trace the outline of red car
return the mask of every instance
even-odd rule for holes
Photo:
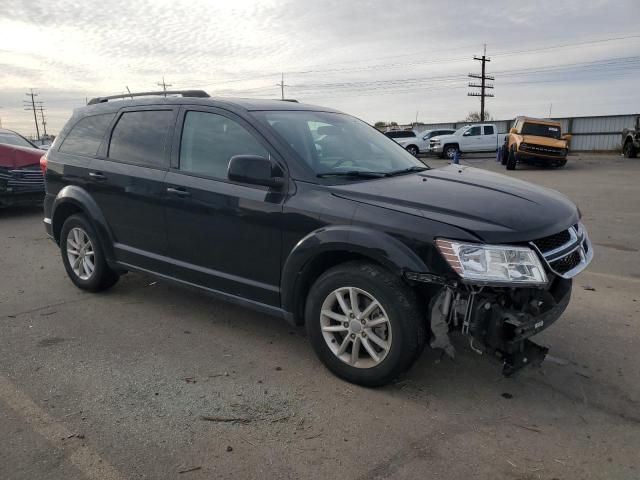
[[[36,205],[42,203],[44,196],[44,181],[40,166],[40,159],[45,153],[24,137],[10,130],[0,129],[0,208],[15,205]]]

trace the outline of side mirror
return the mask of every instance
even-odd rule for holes
[[[513,128],[510,128],[509,133],[512,134],[516,134],[518,133],[516,128],[515,127],[511,127]]]
[[[272,160],[261,156],[253,155],[236,155],[231,158],[229,162],[227,175],[230,180],[250,184],[265,186],[275,188],[280,188],[285,184],[284,173],[279,165]]]
[[[467,131],[463,133],[463,136],[471,136],[471,135],[470,131]]]

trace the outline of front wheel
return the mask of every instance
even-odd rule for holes
[[[458,147],[454,145],[450,145],[445,147],[443,152],[445,157],[452,160],[456,155],[458,151]]]
[[[406,148],[406,149],[411,155],[416,156],[419,154],[419,150],[416,145],[411,145]]]
[[[94,228],[84,215],[71,215],[63,224],[60,239],[60,246],[63,263],[69,277],[78,288],[95,292],[107,289],[115,284],[120,276],[107,265],[102,248]]]
[[[510,149],[508,157],[506,163],[506,169],[509,170],[515,170],[517,162],[516,154],[514,150]]]
[[[627,141],[624,146],[623,152],[625,157],[628,158],[636,158],[637,154],[637,150],[634,146],[632,141]]]
[[[363,262],[349,262],[331,269],[324,273],[311,288],[306,304],[305,315],[306,327],[310,341],[317,355],[327,368],[339,377],[356,384],[372,387],[386,384],[410,368],[421,352],[425,344],[426,326],[414,293],[400,278],[380,266]]]
[[[502,148],[501,156],[500,160],[501,165],[506,165],[509,153],[508,147],[505,144]]]

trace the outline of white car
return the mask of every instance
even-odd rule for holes
[[[504,142],[506,134],[498,134],[495,124],[474,124],[465,126],[457,130],[453,134],[431,137],[429,144],[429,153],[453,159],[457,152],[462,153],[487,152],[495,152]]]
[[[428,130],[417,133],[412,130],[400,130],[385,132],[385,135],[393,139],[410,153],[416,157],[419,153],[427,153],[429,150],[429,142],[432,137],[439,135],[446,135],[456,132],[452,129],[435,129],[431,130]]]

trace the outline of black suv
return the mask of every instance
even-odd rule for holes
[[[412,366],[426,343],[454,355],[450,335],[462,335],[476,351],[500,358],[506,375],[526,364],[541,362],[547,350],[527,339],[553,323],[568,306],[572,278],[590,262],[593,252],[576,205],[558,193],[514,179],[461,165],[431,170],[389,138],[358,119],[330,109],[284,101],[215,99],[200,91],[185,91],[169,97],[97,98],[75,112],[42,161],[46,174],[45,227],[59,247],[70,279],[81,289],[96,291],[113,286],[120,276],[131,269],[214,294],[224,299],[279,316],[296,325],[305,325],[314,350],[331,371],[352,382],[370,386],[384,384]]]

